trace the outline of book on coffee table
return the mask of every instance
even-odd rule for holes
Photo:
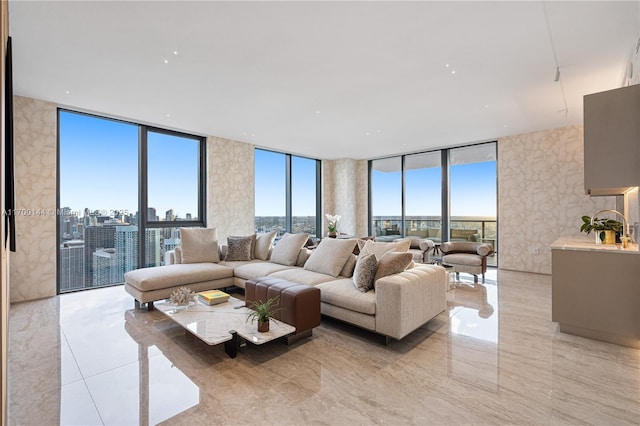
[[[213,305],[221,303],[228,301],[230,295],[220,290],[211,290],[198,293],[198,297],[200,301],[204,303],[209,305]]]

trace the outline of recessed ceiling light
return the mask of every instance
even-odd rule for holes
[[[447,67],[451,66],[449,64],[445,64],[445,67],[449,68]]]
[[[489,108],[489,105],[484,105],[484,108],[487,109]]]
[[[169,112],[168,114],[167,112],[166,117],[169,118],[170,116]]]
[[[164,59],[164,63],[167,64],[169,63],[168,59]]]
[[[69,92],[71,91],[67,90],[66,89],[65,94],[69,95],[71,93]]]
[[[382,131],[378,129],[377,131],[376,129],[376,133],[380,133]]]
[[[320,110],[316,110],[316,114],[320,114]]]
[[[457,71],[453,70],[452,69],[451,74],[456,74],[456,72]]]
[[[366,136],[369,136],[370,134],[371,133],[367,131],[366,134]]]
[[[178,51],[173,51],[173,55],[177,56],[178,55]]]

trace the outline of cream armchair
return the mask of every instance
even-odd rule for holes
[[[485,274],[487,269],[487,257],[493,253],[493,248],[490,244],[486,244],[475,242],[446,242],[441,245],[440,249],[443,255],[441,263],[445,266],[450,266],[454,267],[457,278],[460,272],[468,273],[474,275],[474,280],[476,283],[478,279],[477,275],[482,273],[482,278],[484,283]]]

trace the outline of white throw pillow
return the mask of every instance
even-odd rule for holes
[[[182,264],[209,262],[214,263],[219,263],[217,228],[180,228],[182,256]]]
[[[370,254],[375,254],[378,261],[381,259],[384,254],[390,251],[403,252],[407,252],[410,246],[410,240],[402,240],[395,242],[378,242],[367,240],[364,245],[360,250],[360,256],[364,256]]]
[[[277,232],[276,230],[266,233],[257,234],[256,237],[253,256],[256,259],[263,260],[267,260],[271,251]]]
[[[352,253],[356,243],[356,239],[344,239],[324,238],[316,249],[312,251],[311,255],[304,265],[304,269],[337,277]]]
[[[287,266],[292,266],[296,264],[300,251],[305,244],[308,238],[308,234],[304,233],[298,234],[285,233],[273,249],[270,260],[273,263],[281,264]]]

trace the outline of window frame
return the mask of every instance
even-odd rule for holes
[[[376,158],[368,160],[368,231],[369,235],[374,235],[375,230],[373,226],[373,208],[372,199],[373,189],[372,185],[373,169],[373,161],[391,158],[400,158],[401,160],[401,221],[402,231],[400,235],[402,238],[406,238],[406,230],[405,181],[405,158],[413,155],[440,152],[441,158],[441,228],[442,242],[449,241],[450,229],[450,189],[450,151],[460,148],[464,148],[491,144],[495,145],[496,164],[498,160],[498,149],[497,140],[465,145],[455,146],[446,148],[423,151],[407,154]],[[497,205],[496,207],[496,223],[498,219]],[[498,182],[496,182],[496,193],[498,190]]]
[[[321,160],[309,157],[282,152],[258,147],[254,147],[254,155],[257,150],[284,155],[285,165],[285,232],[292,233],[293,224],[292,181],[292,161],[293,157],[300,158],[308,160],[315,161],[315,182],[316,202],[315,225],[316,229],[315,238],[321,238],[322,218],[322,181]],[[254,229],[256,216],[254,211]],[[254,161],[254,169],[255,167],[255,159]]]
[[[60,159],[61,149],[60,126],[61,112],[83,115],[93,118],[136,126],[138,130],[138,227],[139,236],[146,235],[146,229],[152,228],[197,227],[206,227],[206,184],[207,174],[206,137],[162,128],[113,117],[62,107],[58,107],[56,111],[56,198],[57,211],[61,211],[60,198]],[[148,221],[148,160],[147,156],[148,146],[148,132],[152,132],[196,140],[199,142],[198,176],[198,220],[164,221]],[[109,286],[92,287],[85,284],[85,288],[68,291],[61,293],[62,276],[60,248],[61,229],[60,221],[56,219],[56,294],[63,294],[95,288],[101,288]],[[146,250],[144,237],[138,237],[138,266],[145,265],[145,258]],[[121,285],[124,283],[113,283],[112,285]]]

